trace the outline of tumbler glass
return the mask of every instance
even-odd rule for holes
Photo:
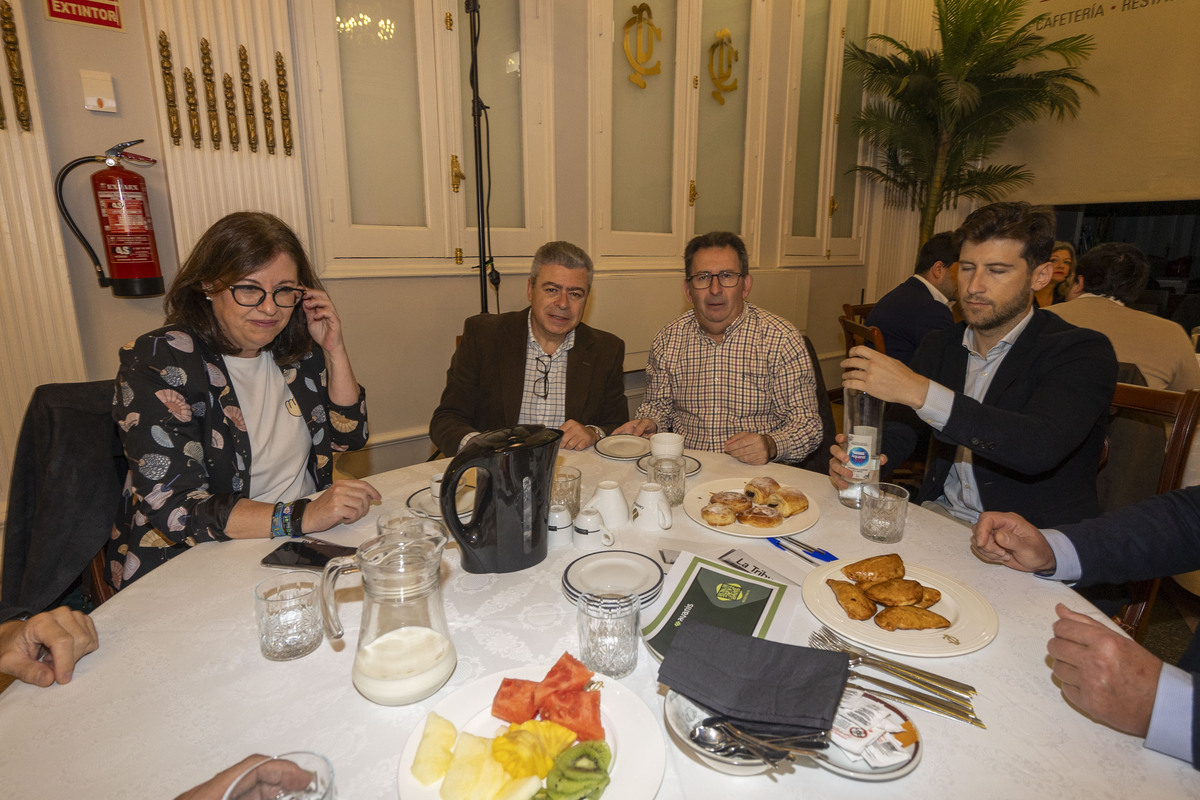
[[[640,599],[637,594],[620,592],[602,593],[585,593],[581,594],[577,602],[581,660],[591,670],[618,679],[630,675],[636,666],[640,636],[638,626]]]
[[[579,469],[567,466],[560,466],[555,469],[552,486],[551,499],[551,505],[565,505],[573,518],[577,516],[580,508],[581,474]]]
[[[665,496],[670,505],[675,506],[682,504],[685,491],[685,480],[686,474],[684,461],[683,457],[675,457],[665,456],[651,458],[647,470],[647,477],[649,482],[661,485]]]
[[[255,590],[255,607],[262,654],[271,661],[288,661],[307,655],[317,649],[323,639],[322,618],[319,603],[319,575],[303,571],[289,571],[268,578],[259,583]]]

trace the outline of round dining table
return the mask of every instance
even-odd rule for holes
[[[564,651],[579,653],[575,605],[563,594],[562,573],[583,552],[570,545],[551,548],[543,563],[509,574],[467,574],[453,545],[443,554],[443,601],[459,664],[446,685],[426,700],[405,706],[379,706],[357,693],[351,682],[362,590],[346,580],[338,590],[345,637],[291,662],[270,662],[260,654],[254,607],[254,585],[274,572],[259,561],[280,543],[262,539],[201,543],[140,579],[92,612],[101,647],[78,663],[72,682],[43,689],[16,683],[0,695],[0,795],[6,798],[171,798],[252,753],[320,752],[332,761],[340,800],[402,797],[398,775],[407,739],[422,729],[427,713],[451,694],[492,674],[552,665]],[[902,542],[882,546],[859,535],[858,511],[840,504],[827,476],[777,464],[749,467],[724,454],[687,451],[702,464],[687,489],[715,480],[767,476],[806,492],[819,507],[817,524],[795,537],[848,561],[896,551],[907,563],[950,576],[978,592],[999,616],[996,636],[980,650],[952,657],[892,657],[975,686],[974,707],[986,730],[906,706],[920,734],[923,756],[913,771],[892,781],[866,783],[827,771],[806,760],[755,776],[728,776],[706,766],[674,741],[663,720],[665,689],[657,680],[659,664],[643,643],[634,672],[618,682],[648,708],[647,728],[635,738],[663,742],[666,763],[645,765],[644,790],[610,800],[726,798],[1058,798],[1199,797],[1200,774],[1189,764],[1144,748],[1142,740],[1098,724],[1066,701],[1053,677],[1046,651],[1057,602],[1099,617],[1099,612],[1065,585],[980,562],[969,549],[969,528],[911,504]],[[793,584],[795,593],[813,566],[758,539],[736,537],[701,526],[676,505],[671,529],[657,533],[618,526],[615,547],[662,559],[661,550],[680,550],[711,558],[735,548]],[[580,468],[585,504],[600,480],[616,480],[630,504],[645,478],[633,461],[606,458],[590,450],[560,453],[559,462]],[[404,504],[449,462],[428,462],[368,477],[389,504]],[[790,620],[776,620],[771,638],[802,645],[820,624],[801,601]],[[375,534],[375,512],[358,522],[318,535],[325,540],[356,546]],[[617,759],[652,760],[655,748],[624,748]]]

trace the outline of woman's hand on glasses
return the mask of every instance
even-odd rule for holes
[[[306,316],[308,330],[314,341],[328,354],[336,352],[344,347],[341,321],[331,300],[325,291],[311,289],[306,290],[302,305]]]

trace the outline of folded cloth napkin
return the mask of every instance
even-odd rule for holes
[[[849,663],[846,654],[773,642],[719,628],[697,621],[691,621],[679,629],[661,663],[658,678],[660,682],[701,705],[727,717],[735,724],[757,734],[796,735],[829,731],[848,679]]]

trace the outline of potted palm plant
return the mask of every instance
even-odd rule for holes
[[[1081,89],[1097,91],[1076,69],[1094,49],[1093,36],[1077,35],[1050,41],[1036,31],[1045,13],[1023,22],[1027,0],[934,0],[940,48],[915,48],[883,34],[869,36],[879,53],[850,43],[845,52],[846,69],[860,76],[868,99],[853,123],[855,131],[878,152],[880,166],[860,165],[853,168],[884,186],[886,203],[920,210],[920,245],[933,236],[937,214],[965,197],[991,202],[1033,179],[1033,174],[1022,165],[986,163],[1014,127],[1049,115],[1061,120],[1078,114]],[[1056,68],[1039,70],[1032,68],[1048,58],[1062,64]]]

